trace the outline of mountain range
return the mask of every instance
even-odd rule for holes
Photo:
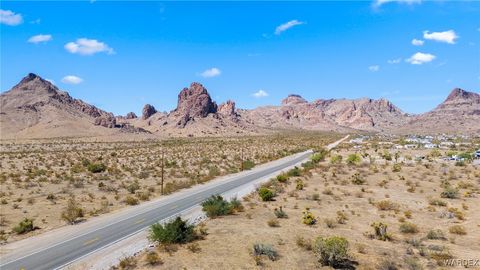
[[[434,134],[439,133],[480,134],[480,94],[454,88],[445,101],[429,112],[416,115],[407,114],[386,99],[320,99],[310,102],[296,94],[289,95],[277,106],[266,106],[248,110],[236,108],[235,102],[230,100],[219,105],[214,102],[205,87],[197,82],[179,91],[177,108],[169,112],[160,112],[153,105],[147,104],[143,108],[141,117],[132,112],[124,116],[116,116],[78,99],[72,97],[48,81],[35,74],[30,73],[11,89],[0,95],[0,123],[2,139],[27,138],[80,137],[94,137],[135,134],[139,136],[154,137],[226,136],[263,134],[283,130],[311,130],[345,132],[375,132],[403,134]]]

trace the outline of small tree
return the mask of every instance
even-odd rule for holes
[[[71,224],[75,224],[78,220],[80,218],[84,216],[84,210],[80,207],[78,205],[77,201],[76,201],[74,196],[73,196],[68,200],[67,204],[66,209],[62,212],[61,217],[66,221]]]
[[[196,239],[196,235],[194,229],[194,225],[190,225],[179,217],[174,220],[163,224],[158,223],[151,225],[150,229],[149,240],[162,244],[181,244],[190,242]]]
[[[212,195],[212,196],[202,203],[202,209],[206,214],[208,217],[213,218],[220,216],[232,214],[235,206],[225,200],[222,196],[218,195]],[[238,200],[235,200],[235,205],[237,201]]]

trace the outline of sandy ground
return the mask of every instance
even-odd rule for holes
[[[198,249],[193,253],[187,245],[179,246],[176,252],[168,253],[160,249],[152,248],[160,257],[162,262],[154,267],[146,264],[145,253],[135,256],[136,269],[316,269],[321,268],[315,253],[297,244],[301,237],[308,243],[318,237],[343,236],[349,241],[349,253],[352,259],[358,263],[357,269],[460,269],[464,267],[442,267],[445,258],[462,259],[480,259],[480,206],[477,201],[480,194],[480,167],[472,165],[462,167],[436,159],[417,162],[408,160],[408,156],[426,155],[429,151],[411,150],[399,153],[399,158],[402,162],[400,171],[393,172],[393,161],[388,161],[372,150],[360,151],[376,158],[373,162],[366,156],[359,165],[345,165],[345,157],[357,150],[346,147],[331,154],[344,156],[341,164],[331,164],[328,158],[309,174],[290,178],[273,202],[261,202],[255,192],[243,202],[247,210],[230,216],[209,220],[205,223],[209,233],[204,240],[197,241]],[[272,245],[280,255],[275,262],[263,257],[262,266],[258,266],[252,257],[252,247],[257,243]],[[391,236],[391,241],[383,241],[371,237],[374,231],[370,224],[375,222],[382,222],[388,225],[387,231]],[[302,224],[302,212],[308,207],[318,221],[314,226]],[[458,199],[440,198],[446,184],[458,189]],[[288,215],[288,219],[277,219],[274,214],[274,208],[283,208]],[[401,232],[401,225],[410,223],[415,224],[417,229],[412,233]],[[430,230],[440,230],[445,239],[427,239]],[[457,225],[465,229],[465,235],[453,233],[450,228]],[[301,179],[305,184],[304,190],[296,190],[296,179]],[[381,210],[382,201],[390,202],[392,210]],[[354,175],[365,181],[361,186],[352,182]],[[267,224],[272,219],[279,223],[279,227],[272,227]],[[433,205],[434,199],[444,202],[445,206]],[[339,224],[339,216],[343,216],[347,219]]]

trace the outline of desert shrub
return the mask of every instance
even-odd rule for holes
[[[270,189],[266,187],[261,187],[260,189],[259,187],[258,193],[262,201],[269,201],[273,200],[274,196],[275,196],[274,192]]]
[[[279,221],[276,219],[271,219],[267,221],[268,226],[273,227],[280,227]]]
[[[121,259],[119,263],[119,268],[122,269],[126,270],[129,269],[133,269],[136,267],[137,263],[137,262],[134,256],[129,256]]]
[[[234,197],[230,200],[230,204],[233,210],[238,212],[242,212],[244,211],[244,207],[241,202],[240,200],[239,200],[235,197]]]
[[[314,215],[309,210],[309,208],[306,208],[303,212],[302,222],[307,225],[312,225],[316,224],[317,221]]]
[[[341,155],[335,155],[331,157],[330,162],[330,163],[335,164],[341,163],[343,158]]]
[[[218,195],[212,195],[212,196],[202,203],[202,210],[205,212],[208,217],[213,218],[220,216],[222,216],[232,214],[234,209],[232,204],[225,200],[222,196]]]
[[[303,190],[304,186],[305,186],[303,181],[301,179],[297,179],[296,182],[296,190]]]
[[[198,243],[194,242],[195,243],[191,243],[187,245],[187,249],[193,253],[197,253],[201,251],[200,245]]]
[[[164,224],[157,223],[150,226],[149,239],[160,244],[181,244],[190,242],[196,239],[196,235],[194,229],[194,225],[190,225],[179,217]]]
[[[139,202],[140,201],[136,198],[131,196],[127,196],[124,201],[127,205],[137,205]]]
[[[83,217],[84,215],[84,211],[79,205],[75,198],[75,197],[72,196],[68,201],[65,210],[62,212],[61,217],[66,221],[71,224],[75,224],[78,220],[78,219]]]
[[[102,163],[89,163],[87,166],[87,170],[93,173],[97,173],[104,172],[106,169],[106,165],[105,165]]]
[[[152,251],[151,251],[147,253],[146,258],[145,258],[147,263],[152,266],[156,265],[161,264],[163,263],[161,259],[157,253],[158,252]]]
[[[383,259],[378,265],[377,269],[380,270],[396,270],[398,269],[397,265],[393,260],[389,259]]]
[[[459,198],[459,193],[458,189],[454,188],[450,186],[449,186],[444,189],[445,190],[441,193],[441,197],[444,198],[455,199]]]
[[[249,170],[255,167],[255,163],[253,161],[249,160],[246,160],[242,162],[242,166],[243,170]]]
[[[312,155],[311,160],[312,162],[317,163],[318,163],[325,160],[325,156],[326,156],[328,152],[324,149],[322,149],[316,153]]]
[[[275,216],[278,218],[288,218],[288,216],[286,212],[285,212],[281,206],[279,208],[275,208],[274,211]]]
[[[427,239],[434,240],[446,240],[446,238],[442,230],[437,229],[435,230],[430,230],[427,234]]]
[[[288,180],[288,176],[285,174],[281,174],[276,177],[276,178],[278,182],[283,183],[287,182]]]
[[[399,230],[403,233],[417,233],[419,231],[417,225],[416,225],[412,223],[406,222],[401,224]]]
[[[312,250],[312,242],[308,240],[301,236],[297,236],[296,238],[296,242],[297,246],[298,246],[306,250]]]
[[[395,163],[392,167],[392,172],[400,172],[401,170],[401,165],[399,163]]]
[[[398,204],[392,202],[388,200],[383,200],[376,203],[376,207],[380,210],[384,211],[393,210],[398,210],[399,207]]]
[[[447,202],[440,199],[430,199],[429,202],[430,205],[437,206],[447,206]]]
[[[289,177],[300,176],[301,174],[301,170],[297,167],[295,165],[295,167],[291,169],[287,172],[287,176]]]
[[[366,183],[366,180],[358,173],[356,173],[351,176],[352,180],[351,180],[353,184],[358,185],[362,185]]]
[[[375,222],[370,225],[374,228],[374,237],[379,240],[386,241],[391,239],[391,238],[390,234],[387,233],[387,229],[388,225],[384,223],[380,222]]]
[[[449,230],[450,233],[460,235],[466,235],[467,233],[464,227],[460,225],[454,225],[450,227]]]
[[[337,236],[333,236],[328,238],[322,238],[320,237],[315,240],[313,248],[314,252],[317,254],[320,263],[325,266],[330,266],[336,268],[345,268],[345,264],[349,265],[349,244],[346,238]]]
[[[132,183],[126,187],[127,191],[129,191],[129,193],[134,194],[135,194],[136,191],[140,189],[140,186],[138,182],[136,181]]]
[[[33,224],[33,219],[25,218],[18,224],[18,225],[13,228],[13,231],[18,234],[24,234],[34,230],[35,228]]]
[[[348,218],[344,212],[342,211],[337,211],[337,217],[336,219],[339,224],[346,224],[346,222],[348,219]]]
[[[408,269],[411,270],[423,270],[423,266],[422,265],[419,261],[418,259],[411,257],[407,257],[405,260],[405,264],[406,264]]]
[[[348,165],[355,165],[361,162],[361,159],[359,155],[357,154],[351,154],[347,157],[346,161]]]
[[[326,218],[325,220],[324,218],[325,225],[329,228],[335,228],[336,226],[336,221],[334,219]]]
[[[253,256],[255,257],[259,257],[263,255],[267,256],[271,261],[273,261],[277,260],[278,256],[278,252],[270,245],[262,244],[254,244],[253,249]]]
[[[383,154],[382,155],[382,156],[385,160],[390,161],[392,160],[392,156],[390,152],[389,154],[389,152],[385,150]]]

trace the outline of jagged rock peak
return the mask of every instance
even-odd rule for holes
[[[179,126],[184,127],[188,122],[196,117],[206,117],[208,114],[217,112],[217,104],[213,102],[206,88],[202,84],[194,82],[190,86],[189,88],[185,88],[179,93],[177,107],[174,112],[174,113],[182,118],[177,124]]]
[[[58,88],[52,84],[52,83],[33,73],[30,73],[22,79],[19,83],[12,88],[12,91],[27,90],[33,91],[44,90],[51,93],[59,90],[58,89]]]
[[[308,101],[304,99],[304,98],[297,94],[290,94],[288,97],[282,100],[282,105],[290,105],[301,104],[308,103]]]
[[[127,112],[126,119],[133,119],[137,118],[137,115],[133,112],[129,112],[128,114]]]
[[[476,93],[467,91],[460,88],[456,88],[454,89],[453,89],[445,101],[451,101],[459,99],[476,99],[480,98],[480,95]]]
[[[230,100],[229,100],[219,105],[218,109],[218,113],[222,114],[226,116],[234,117],[238,116],[237,112],[236,111],[236,106],[234,101]]]
[[[154,106],[150,105],[151,104],[147,104],[143,107],[142,114],[142,119],[145,120],[149,118],[151,116],[157,112],[157,111]]]

